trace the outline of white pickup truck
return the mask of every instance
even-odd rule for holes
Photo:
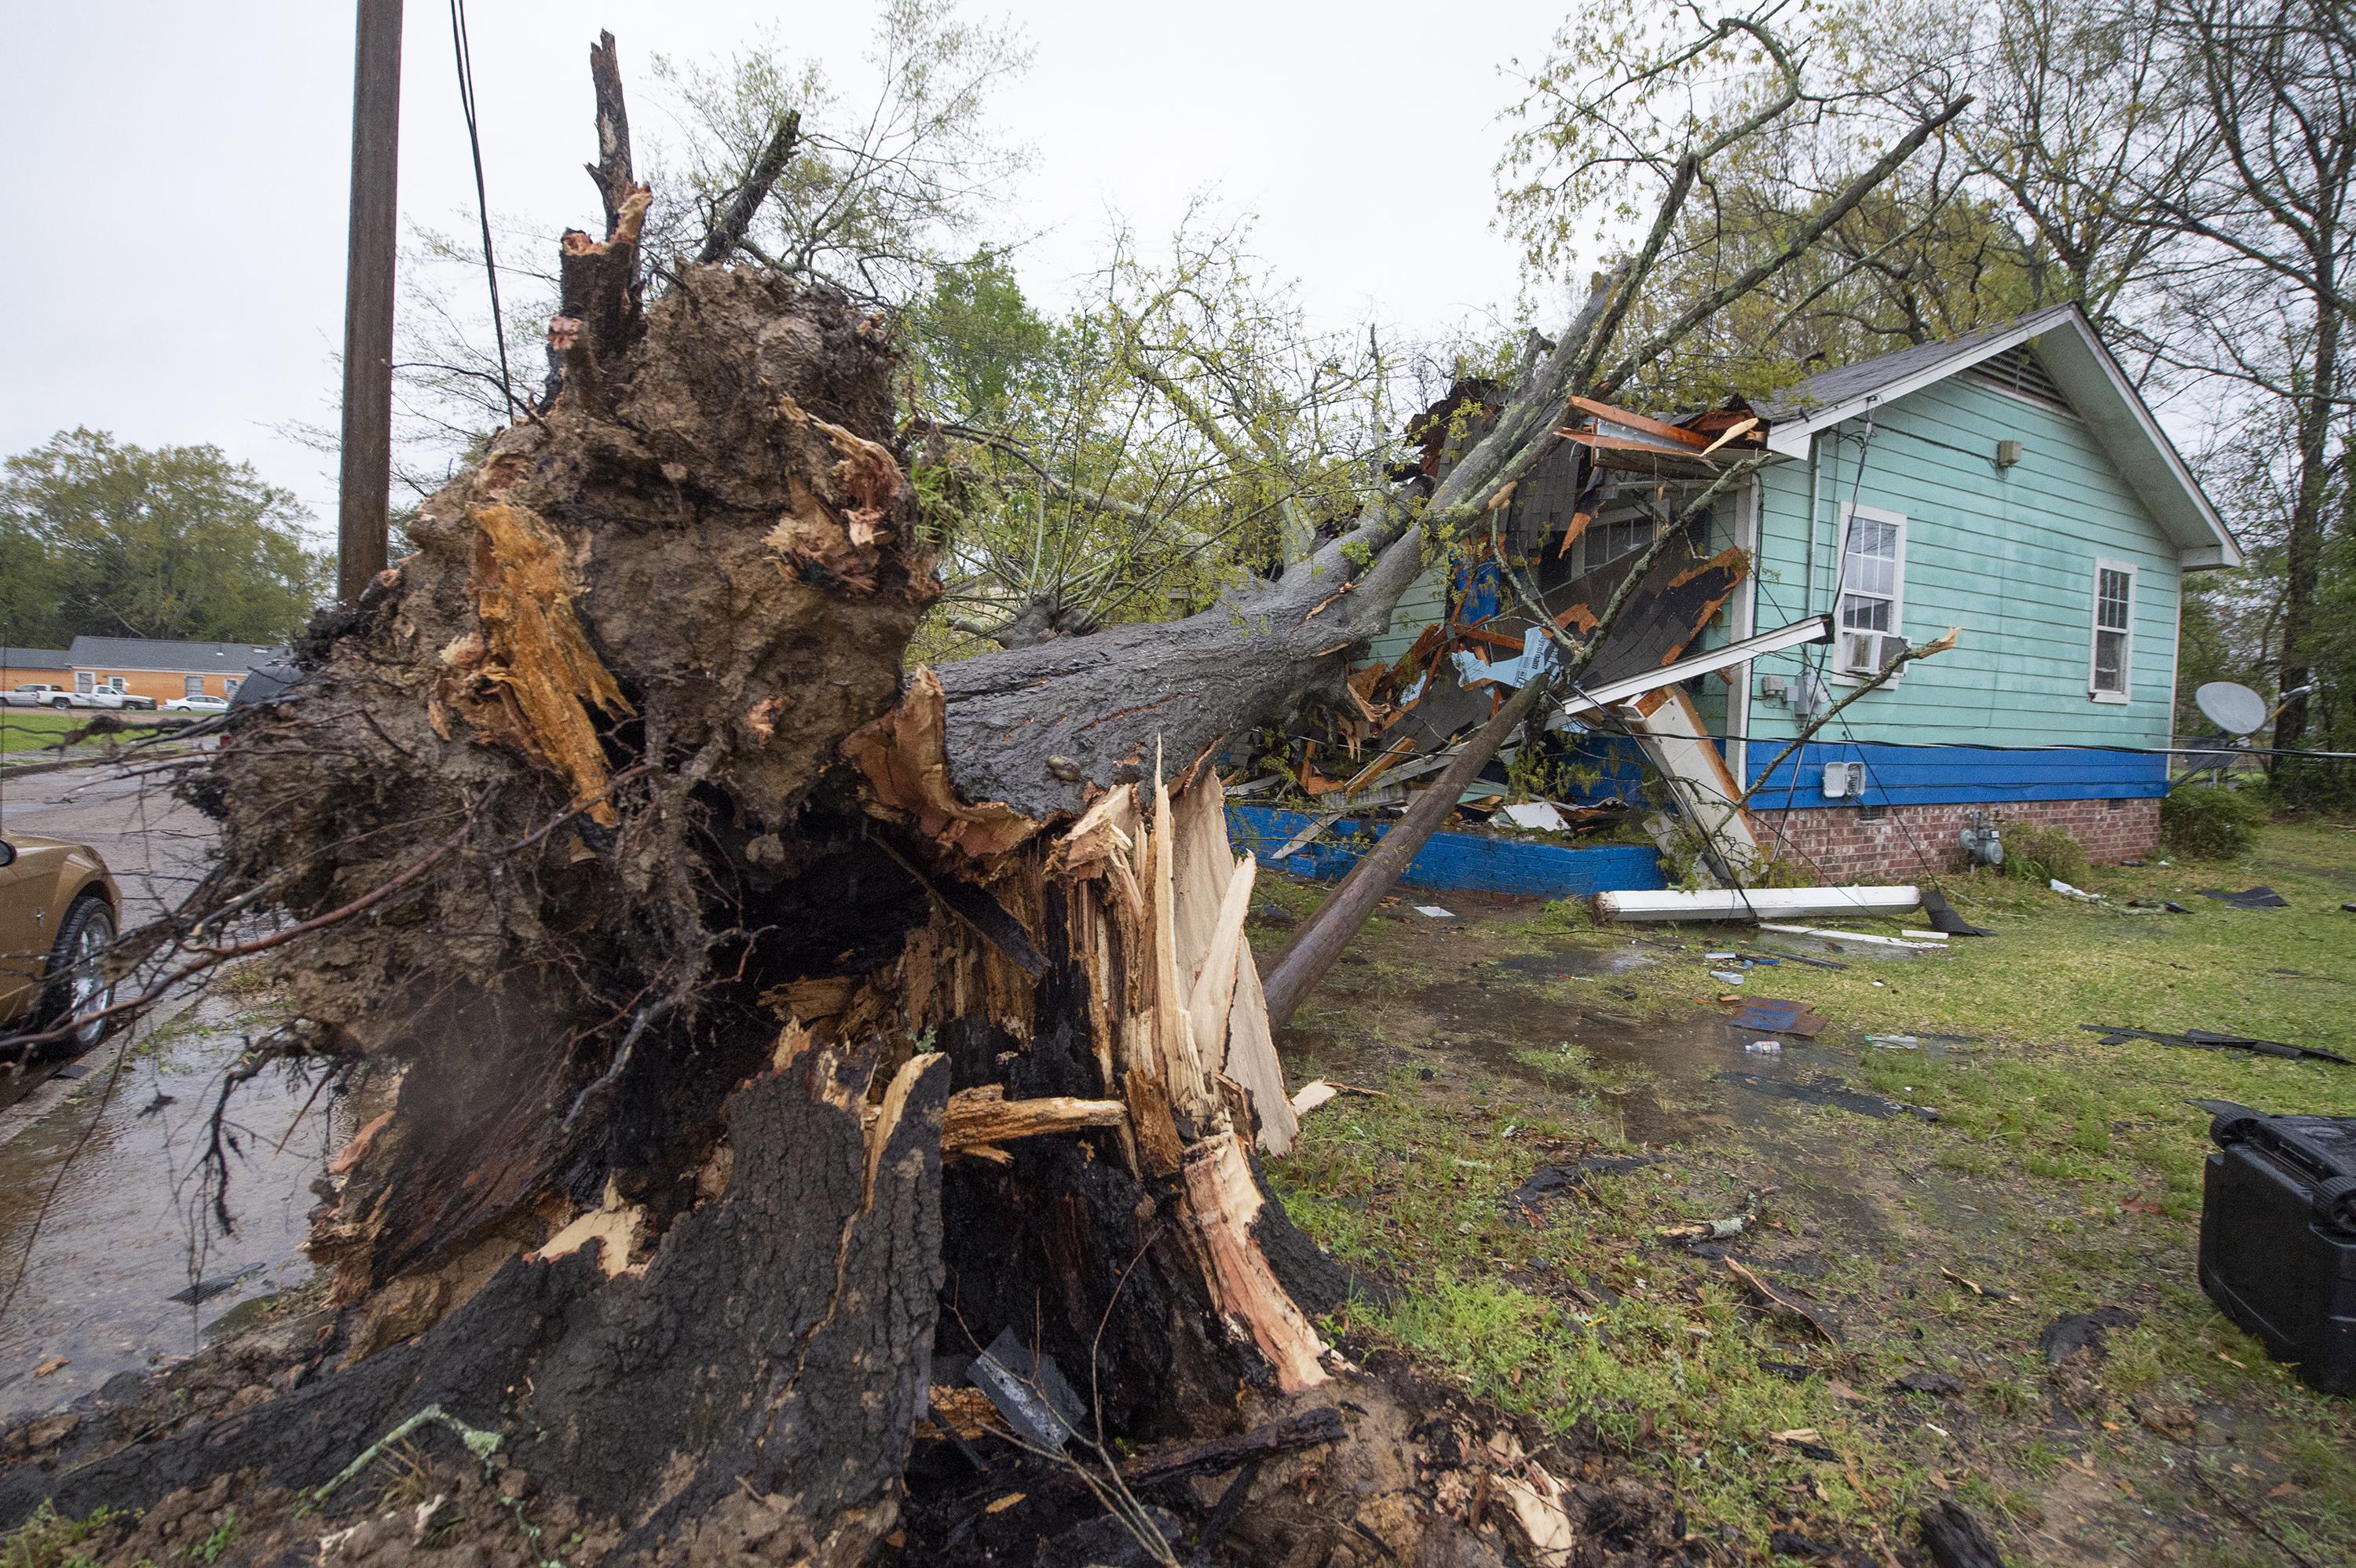
[[[0,701],[12,706],[43,706],[55,709],[155,709],[157,705],[154,699],[127,693],[111,687],[101,686],[88,691],[74,690],[47,683],[28,683],[0,693]]]

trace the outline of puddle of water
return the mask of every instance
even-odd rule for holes
[[[1513,955],[1497,960],[1495,966],[1504,975],[1537,980],[1618,976],[1658,961],[1655,955],[1633,945],[1604,949],[1568,948],[1547,953]]]
[[[0,1147],[0,1291],[25,1268],[0,1329],[0,1417],[48,1410],[128,1370],[143,1370],[192,1352],[205,1327],[252,1299],[303,1283],[312,1267],[299,1249],[315,1200],[307,1186],[351,1130],[342,1099],[269,1071],[234,1094],[225,1124],[240,1146],[230,1157],[231,1234],[211,1223],[199,1168],[221,1077],[244,1045],[227,1001],[209,997],[162,1034],[159,1049],[128,1057],[108,1094],[115,1046],[91,1052],[79,1093]],[[170,1301],[200,1281],[213,1283],[201,1302]],[[59,1356],[68,1361],[44,1378],[36,1370]]]

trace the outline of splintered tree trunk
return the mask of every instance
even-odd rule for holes
[[[642,311],[628,291],[644,187],[624,195],[606,239],[567,236],[562,393],[545,417],[510,430],[421,510],[415,556],[307,635],[289,696],[243,719],[200,796],[221,815],[222,863],[195,916],[246,901],[319,927],[273,955],[313,1049],[389,1069],[398,1090],[337,1162],[312,1237],[340,1307],[334,1370],[257,1411],[51,1476],[27,1467],[0,1481],[0,1513],[134,1506],[231,1469],[266,1485],[316,1486],[424,1406],[509,1439],[511,1460],[614,1526],[626,1560],[859,1562],[888,1530],[935,1348],[970,1354],[1004,1329],[1055,1356],[1119,1433],[1173,1434],[1225,1424],[1244,1388],[1304,1392],[1328,1378],[1324,1349],[1280,1267],[1319,1306],[1317,1262],[1255,1176],[1254,1139],[1288,1140],[1291,1123],[1242,927],[1253,866],[1227,846],[1216,776],[1195,758],[1215,732],[1275,712],[1350,644],[1348,572],[1282,583],[1248,617],[1182,624],[1156,671],[1159,715],[1053,736],[1108,774],[1084,796],[979,785],[954,773],[943,741],[986,709],[1013,720],[1041,667],[960,672],[966,719],[948,718],[939,682],[900,676],[906,639],[937,591],[893,436],[885,324],[759,271],[693,266]],[[1064,707],[1112,709],[1122,656],[1031,649],[1073,667]]]

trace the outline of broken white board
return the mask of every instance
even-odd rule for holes
[[[1516,827],[1537,831],[1565,831],[1570,826],[1552,803],[1541,800],[1507,805],[1499,809],[1498,816]]]

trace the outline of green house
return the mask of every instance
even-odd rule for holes
[[[1954,864],[1963,828],[2029,820],[2068,827],[2098,859],[2135,857],[2157,844],[2158,798],[2166,794],[2184,574],[2240,564],[2240,548],[2129,380],[2076,305],[2059,306],[1941,344],[1919,346],[1819,375],[1746,409],[1736,404],[1683,427],[1734,432],[1716,453],[1626,429],[1563,453],[1515,494],[1509,549],[1556,595],[1588,595],[1729,458],[1749,450],[1770,461],[1688,526],[1696,554],[1739,548],[1751,567],[1695,645],[1705,648],[1826,615],[1833,635],[1687,683],[1686,690],[1732,778],[1749,790],[1750,827],[1759,841],[1834,880],[1909,877]],[[1488,608],[1462,568],[1430,571],[1402,603],[1375,656],[1396,659],[1430,623],[1475,624]],[[1775,760],[1807,720],[1871,677],[1901,647],[1929,642],[1954,628],[1957,645],[1858,698],[1797,752]],[[1607,726],[1590,737],[1609,795],[1634,780]]]

